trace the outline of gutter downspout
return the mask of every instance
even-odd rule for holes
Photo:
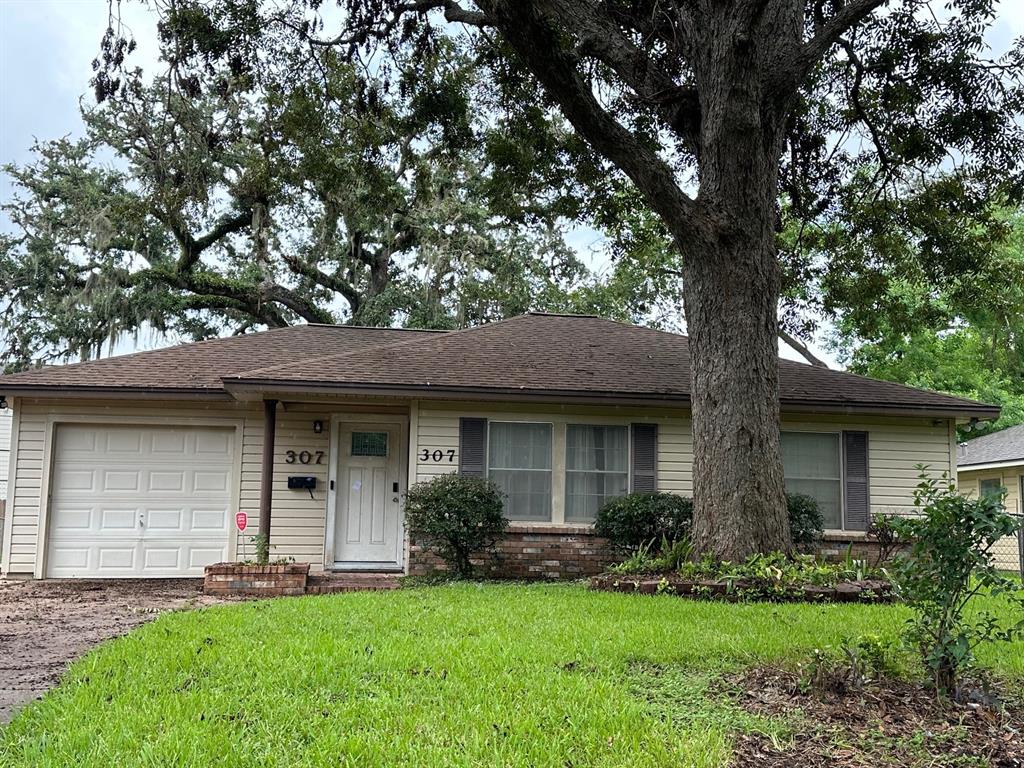
[[[277,400],[268,398],[264,403],[264,433],[262,457],[259,517],[258,533],[269,549],[271,524],[272,486],[273,482]]]

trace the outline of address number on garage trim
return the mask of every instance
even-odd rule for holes
[[[418,457],[421,462],[429,462],[440,463],[444,462],[451,463],[455,463],[456,449],[434,449],[424,448],[419,451]]]

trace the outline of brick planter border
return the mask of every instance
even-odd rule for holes
[[[639,594],[667,594],[694,599],[719,600],[734,602],[744,599],[741,595],[744,589],[757,588],[755,583],[737,580],[730,585],[726,581],[711,580],[686,580],[676,577],[647,574],[636,576],[626,576],[614,574],[603,574],[591,578],[590,588],[594,590]],[[839,582],[833,586],[801,585],[787,588],[782,594],[754,596],[752,600],[778,602],[846,602],[879,603],[893,602],[894,597],[891,583],[880,580]]]
[[[251,565],[236,563],[218,563],[204,567],[204,592],[208,594],[221,595],[244,595],[264,597],[273,597],[306,594],[310,563],[296,563],[265,565]]]

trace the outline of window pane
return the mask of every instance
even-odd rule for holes
[[[567,425],[567,470],[589,470],[626,472],[628,467],[628,429],[624,426]]]
[[[489,477],[506,493],[505,514],[509,519],[527,521],[551,521],[551,451],[552,429],[550,424],[540,424],[505,422],[489,422]]]
[[[506,493],[505,506],[505,515],[510,519],[520,521],[551,521],[551,475],[550,471],[520,470],[492,470],[489,477]]]
[[[379,456],[383,457],[387,456],[387,432],[353,432],[352,435],[351,456]]]
[[[624,426],[568,425],[567,432],[565,520],[573,522],[592,522],[600,508],[608,499],[623,495],[628,492],[628,428]]]
[[[489,426],[489,466],[501,469],[551,469],[551,424],[510,423],[491,422]]]
[[[565,520],[573,522],[593,522],[599,509],[610,499],[627,494],[628,487],[628,473],[591,473],[574,471],[566,474],[566,501]]]
[[[980,479],[979,486],[980,496],[985,497],[999,497],[1007,491],[999,478]]]
[[[786,492],[806,494],[816,499],[823,517],[825,529],[842,529],[842,500],[839,434],[784,432],[781,437]]]

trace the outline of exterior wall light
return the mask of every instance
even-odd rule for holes
[[[313,425],[313,432],[316,434],[320,434],[323,432],[323,428],[324,424],[322,420],[314,420]]]

